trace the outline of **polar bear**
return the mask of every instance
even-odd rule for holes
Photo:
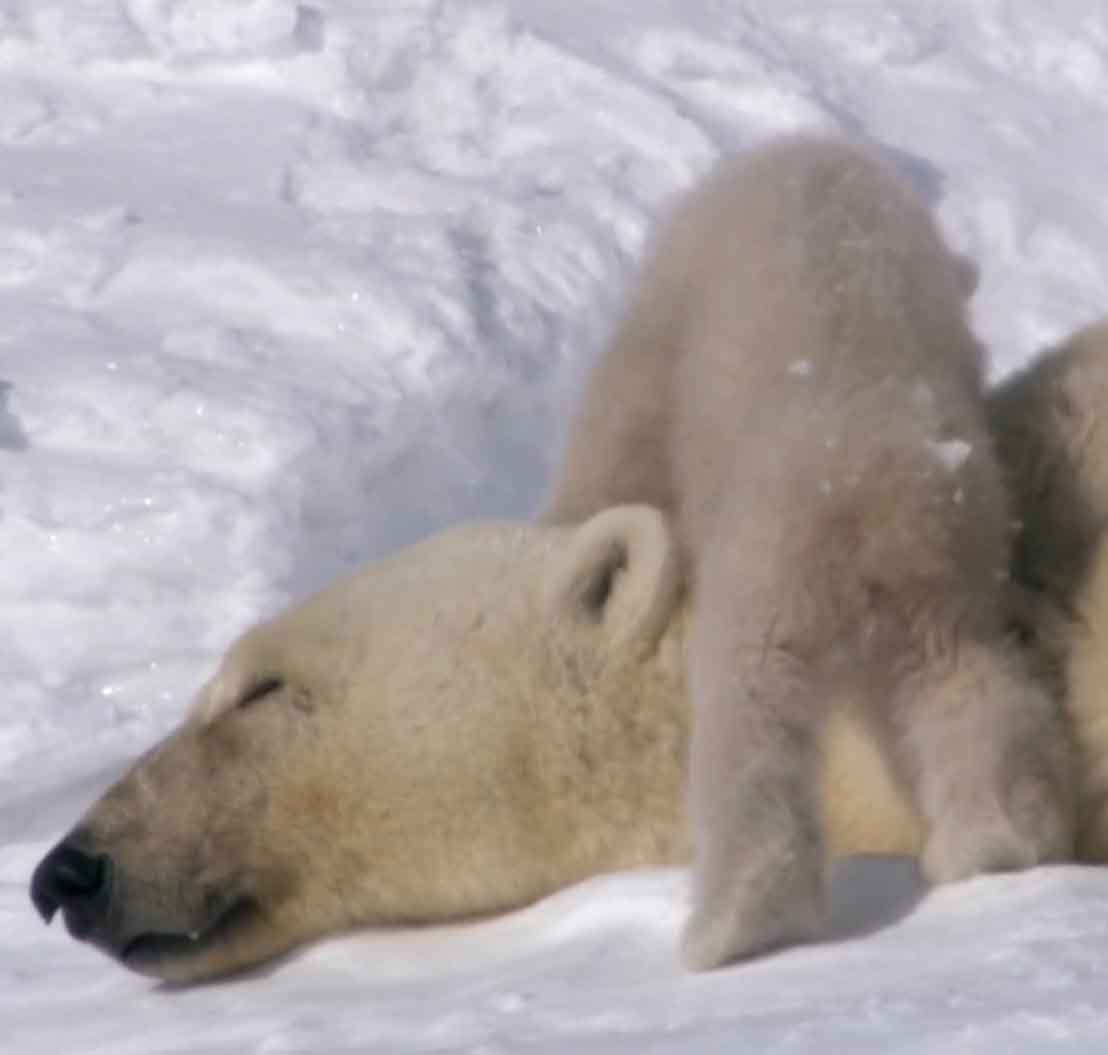
[[[232,646],[179,729],[137,761],[37,867],[31,895],[46,919],[61,911],[71,931],[133,970],[164,980],[197,981],[245,968],[320,936],[364,925],[433,922],[486,915],[513,908],[600,872],[688,863],[691,849],[684,803],[689,718],[684,662],[689,600],[667,516],[654,508],[612,507],[576,527],[486,522],[457,527],[368,565],[248,632]],[[835,708],[825,731],[820,811],[828,854],[920,854],[927,828],[853,709]],[[1087,762],[1091,776],[1082,860],[1108,862],[1108,821],[1099,807],[1107,745]],[[1108,718],[1100,683],[1091,683],[1088,700],[1074,711],[1094,733]]]
[[[61,909],[69,930],[136,971],[176,982],[200,979],[248,966],[316,936],[358,925],[441,921],[502,911],[599,872],[684,861],[689,854],[682,802],[686,746],[680,577],[668,524],[656,509],[609,509],[577,529],[489,522],[454,528],[336,582],[305,602],[250,631],[233,646],[181,727],[135,765],[39,865],[32,880],[32,899],[47,919]]]
[[[688,862],[691,844],[683,798],[687,777],[688,713],[684,660],[691,598],[669,513],[644,504],[603,509],[570,525],[486,522],[457,527],[363,568],[245,634],[230,650],[180,728],[141,758],[39,864],[30,883],[33,900],[46,919],[61,911],[71,932],[132,969],[166,980],[196,981],[250,966],[309,940],[356,926],[476,917],[512,908],[599,872]],[[928,826],[854,706],[834,706],[824,733],[820,825],[829,855],[922,853]],[[1108,838],[1084,840],[1085,860],[1108,861]],[[1081,705],[1073,713],[1100,722],[1108,709]]]
[[[934,882],[1065,858],[1071,853],[1066,756],[1055,708],[1007,638],[1008,511],[1002,479],[986,429],[981,349],[967,327],[965,267],[943,243],[931,216],[878,160],[841,142],[793,136],[725,163],[678,205],[659,231],[629,309],[586,389],[545,517],[549,523],[572,523],[616,502],[647,502],[669,511],[690,588],[688,668],[692,718],[689,807],[694,834],[694,904],[681,944],[687,965],[707,969],[818,933],[822,923],[825,856],[816,795],[820,734],[831,701],[841,696],[859,711],[927,826],[923,868]]]
[[[1077,748],[1082,787],[1077,822],[1077,849],[1080,860],[1108,862],[1108,671],[1108,541],[1105,530],[1108,525],[1108,319],[1081,330],[996,388],[989,398],[990,425],[1013,499],[1013,511],[1019,528],[1013,549],[1012,576],[1022,607],[1021,625],[1040,677],[1064,703]]]
[[[30,892],[45,919],[61,911],[69,930],[132,970],[171,982],[197,981],[250,966],[322,935],[365,925],[438,922],[506,911],[600,872],[688,863],[690,846],[684,803],[688,733],[684,661],[687,598],[668,517],[649,506],[608,508],[578,527],[486,522],[455,527],[361,569],[246,633],[230,650],[178,729],[138,760],[36,868]],[[844,710],[831,721],[823,788],[827,845],[835,857],[863,853],[916,855],[924,827],[859,724]]]
[[[71,930],[133,969],[166,980],[199,980],[246,967],[324,934],[366,924],[437,921],[504,911],[601,871],[686,863],[691,849],[683,806],[688,728],[684,662],[689,600],[667,515],[648,507],[608,508],[578,527],[483,522],[456,528],[364,568],[244,635],[231,649],[181,728],[139,760],[36,869],[31,892],[44,916],[62,910]],[[1073,553],[1066,511],[1108,507],[1108,432],[1100,428],[1101,408],[1108,406],[1108,329],[1105,323],[1004,386],[990,399],[990,416],[1025,525],[1015,565],[1028,603],[1025,628],[1050,675],[1072,662],[1074,682],[1059,713],[1075,730],[1087,789],[1079,797],[1079,860],[1108,863],[1108,701],[1098,672],[1108,620],[1108,557],[1086,561],[1047,592],[1054,546],[1066,562]],[[920,854],[927,828],[853,708],[835,708],[825,733],[821,796],[822,826],[829,854]],[[1102,552],[1100,529],[1080,528],[1077,553]]]

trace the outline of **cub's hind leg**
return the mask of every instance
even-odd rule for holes
[[[892,690],[887,725],[893,759],[912,791],[929,830],[923,857],[924,871],[933,882],[948,882],[984,872],[1023,869],[1043,862],[1068,859],[1073,853],[1072,798],[1069,743],[1055,703],[1027,674],[1020,655],[997,635],[959,633],[955,622],[945,627],[928,626],[925,639],[908,642],[898,662],[909,671]]]
[[[707,969],[815,935],[822,926],[824,907],[824,848],[816,796],[820,731],[831,694],[805,656],[804,598],[789,590],[789,577],[775,576],[755,562],[742,575],[729,556],[709,553],[698,562],[688,649],[689,687],[692,704],[689,804],[695,850],[692,911],[682,938],[683,959],[692,969]]]

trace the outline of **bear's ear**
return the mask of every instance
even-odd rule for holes
[[[202,725],[208,725],[227,712],[253,704],[285,687],[284,679],[274,666],[266,662],[266,651],[258,639],[264,626],[247,633],[232,646],[217,672],[198,693],[191,708],[191,718]]]
[[[680,594],[681,582],[678,554],[665,517],[658,509],[643,505],[610,507],[584,523],[572,534],[567,551],[559,555],[548,584],[547,601],[559,619],[601,626],[616,650],[631,649],[643,655],[652,649],[667,627]]]
[[[194,699],[189,716],[200,725],[205,726],[210,724],[223,714],[234,709],[236,698],[241,692],[241,685],[237,684],[222,667],[200,690]]]

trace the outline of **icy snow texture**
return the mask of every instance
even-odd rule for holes
[[[837,128],[884,143],[937,208],[950,239],[982,264],[976,322],[1002,371],[1108,306],[1108,16],[1101,1],[691,0],[313,0],[0,0],[0,672],[0,1045],[21,1055],[295,1052],[981,1052],[1102,1051],[1108,1036],[1108,873],[1071,868],[979,881],[924,897],[904,865],[854,863],[839,874],[833,941],[706,977],[679,971],[673,942],[684,908],[679,873],[606,877],[485,926],[343,938],[236,983],[173,992],[127,974],[33,917],[24,889],[33,861],[130,757],[170,726],[233,633],[339,570],[461,517],[528,513],[540,491],[566,398],[609,321],[651,216],[720,153],[798,125]]]

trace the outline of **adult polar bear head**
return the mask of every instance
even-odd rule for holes
[[[200,693],[187,720],[110,791],[40,866],[32,887],[44,916],[62,908],[69,929],[136,970],[169,979],[195,979],[249,964],[312,936],[361,923],[427,921],[501,910],[603,869],[677,858],[684,853],[680,787],[685,741],[679,659],[671,624],[681,587],[665,522],[653,510],[629,508],[608,512],[577,532],[492,523],[456,528],[365,569],[242,636]]]
[[[363,569],[243,636],[231,649],[182,726],[137,763],[39,865],[32,882],[32,897],[46,919],[61,909],[70,932],[137,971],[168,980],[197,980],[248,966],[314,937],[359,925],[443,920],[502,911],[599,872],[686,861],[689,851],[684,808],[687,726],[683,665],[684,605],[676,552],[666,519],[651,507],[611,508],[576,528],[488,522],[455,528]],[[916,852],[921,833],[866,741],[842,721],[835,732],[827,781],[829,842],[834,852]]]

